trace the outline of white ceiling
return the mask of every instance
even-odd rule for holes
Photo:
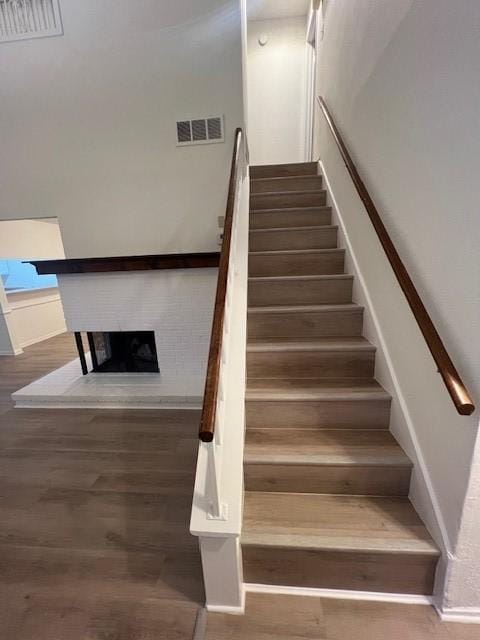
[[[260,20],[278,18],[286,18],[290,17],[303,16],[307,15],[310,4],[310,0],[247,0],[247,6],[248,18],[251,20]]]

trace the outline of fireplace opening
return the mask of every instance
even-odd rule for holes
[[[93,332],[88,334],[88,338],[94,372],[118,373],[123,372],[159,373],[154,331],[128,331],[126,332]]]

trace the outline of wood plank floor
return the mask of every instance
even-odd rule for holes
[[[246,612],[244,616],[231,616],[223,614],[206,614],[205,640],[480,640],[480,625],[471,625],[441,622],[433,608],[422,605],[411,605],[296,596],[248,593],[246,603]]]
[[[197,541],[188,532],[196,460],[199,411],[72,410],[13,409],[9,394],[76,357],[73,337],[66,334],[30,347],[19,357],[0,356],[0,640],[152,640],[192,638],[197,610],[205,602]]]

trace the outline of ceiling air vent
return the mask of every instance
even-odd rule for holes
[[[215,116],[217,117],[201,118],[187,120],[177,121],[176,125],[177,129],[177,146],[214,143],[224,142],[224,129],[223,116]]]
[[[58,0],[0,0],[0,42],[7,42],[58,35],[62,35],[63,31]]]

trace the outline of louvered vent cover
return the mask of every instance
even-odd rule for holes
[[[0,0],[0,42],[6,42],[57,35],[62,35],[63,31],[58,0]]]
[[[223,116],[215,116],[217,117],[202,118],[178,121],[176,124],[177,128],[177,146],[224,142],[224,131]]]

